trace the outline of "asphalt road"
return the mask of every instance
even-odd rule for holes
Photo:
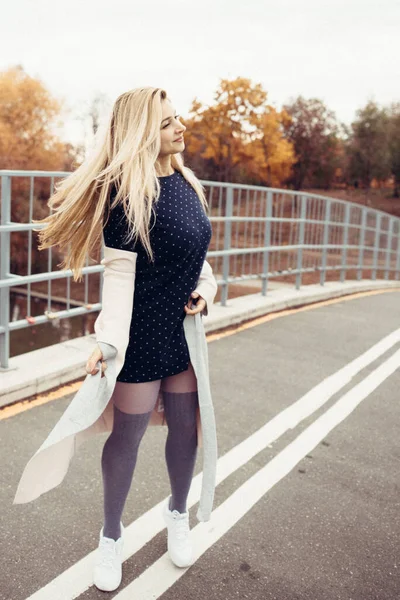
[[[197,504],[190,508],[190,525],[203,549],[192,568],[181,570],[168,563],[165,528],[124,562],[122,584],[116,592],[106,594],[82,584],[83,576],[76,563],[96,549],[102,520],[102,488],[100,458],[106,434],[84,443],[73,459],[68,475],[60,486],[27,505],[11,505],[22,470],[70,402],[68,395],[0,421],[1,467],[1,549],[0,598],[7,600],[37,600],[117,598],[179,600],[230,600],[234,598],[259,600],[399,600],[400,596],[400,381],[399,340],[359,364],[349,379],[344,368],[400,328],[400,292],[391,292],[317,306],[252,327],[209,343],[210,374],[217,424],[220,461],[226,454],[225,474],[216,490],[214,509],[215,525],[196,522]],[[133,481],[123,516],[126,527],[167,497],[170,490],[164,455],[166,428],[149,427],[142,442]],[[250,436],[264,427],[256,449]],[[300,407],[293,422],[293,405],[303,397]],[[198,454],[195,476],[201,471],[201,458]],[[253,448],[247,459],[244,449]],[[336,379],[325,380],[336,373]]]

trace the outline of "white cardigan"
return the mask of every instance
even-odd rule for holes
[[[98,372],[94,375],[87,375],[80,388],[48,436],[26,465],[19,482],[13,504],[27,503],[60,484],[64,479],[75,451],[84,440],[95,434],[113,430],[113,410],[111,398],[117,377],[124,363],[133,309],[137,253],[104,246],[104,257],[101,262],[104,266],[102,294],[102,308],[94,324],[96,338],[108,366],[101,378],[101,363],[97,362]],[[205,261],[195,290],[206,300],[206,308],[201,312],[194,315],[186,314],[183,324],[191,362],[197,378],[199,405],[197,415],[198,445],[203,447],[203,463],[202,486],[199,506],[196,517],[200,521],[209,521],[212,509],[215,489],[217,454],[216,426],[209,379],[207,343],[201,314],[208,315],[208,307],[212,305],[218,288],[209,263]],[[167,425],[164,416],[162,390],[160,390],[156,405],[151,416],[149,425]]]

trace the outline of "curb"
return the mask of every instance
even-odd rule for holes
[[[37,395],[63,385],[86,377],[84,366],[96,342],[95,333],[10,358],[8,370],[0,370],[0,408],[22,400],[32,399]],[[242,296],[228,301],[227,306],[221,306],[219,302],[210,307],[208,316],[203,318],[206,333],[222,329],[271,313],[361,292],[387,290],[400,291],[400,281],[376,280],[361,280],[363,281],[333,282],[326,282],[324,286],[317,284],[305,286],[299,289],[283,287],[268,291],[268,296],[263,296],[259,293]]]

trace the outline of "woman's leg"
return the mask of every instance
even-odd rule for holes
[[[101,460],[104,495],[104,525],[103,536],[117,540],[120,536],[120,522],[125,503],[131,484],[136,463],[139,445],[145,432],[158,396],[161,380],[151,381],[152,382],[134,383],[116,382],[112,397],[114,414],[114,420],[112,432],[104,444]]]
[[[168,434],[165,449],[165,455],[171,486],[172,494],[169,509],[176,510],[181,513],[187,511],[186,504],[195,465],[197,453],[197,411],[198,401],[197,378],[190,362],[188,370],[172,376],[161,379],[161,387],[163,391],[164,408],[168,429]]]

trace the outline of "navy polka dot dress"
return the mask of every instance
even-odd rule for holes
[[[194,189],[178,170],[171,175],[158,178],[161,189],[160,198],[154,205],[156,218],[152,215],[150,223],[150,240],[154,256],[154,262],[150,261],[141,242],[127,244],[123,241],[128,229],[123,207],[119,205],[111,211],[103,230],[105,246],[137,252],[134,299],[129,341],[123,366],[116,380],[123,382],[148,382],[179,373],[188,369],[190,357],[184,333],[183,322],[186,315],[184,306],[189,300],[190,294],[196,288],[212,235],[211,223]],[[110,201],[116,194],[115,188],[111,194]]]

